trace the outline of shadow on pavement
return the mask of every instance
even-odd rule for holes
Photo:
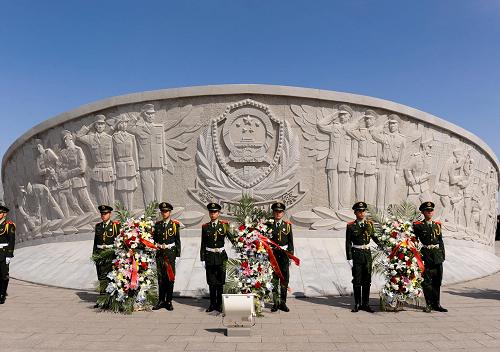
[[[200,311],[205,311],[209,304],[209,300],[207,299],[199,299],[187,297],[175,297],[174,296],[173,301],[180,305],[184,305],[196,307],[200,309]]]
[[[443,291],[446,293],[453,295],[468,297],[478,299],[485,299],[500,300],[500,292],[499,290],[487,289],[483,289],[471,288],[469,289],[449,290]]]
[[[79,298],[79,299],[85,302],[95,303],[98,297],[98,293],[94,292],[82,291],[78,291],[75,293]]]
[[[224,328],[209,328],[204,330],[211,333],[216,333],[220,334],[225,335],[226,329]]]

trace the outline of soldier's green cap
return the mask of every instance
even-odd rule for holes
[[[423,203],[422,203],[419,208],[420,211],[430,210],[434,210],[435,206],[434,202],[428,201]]]
[[[169,211],[173,210],[173,206],[169,203],[167,202],[161,202],[159,205],[159,210],[162,211]]]
[[[0,205],[0,213],[7,213],[9,212],[9,208],[8,208],[4,205]]]
[[[367,208],[367,203],[360,201],[362,202],[356,202],[352,207],[352,209],[356,211],[357,210],[366,210]]]
[[[220,204],[212,202],[213,203],[208,203],[207,205],[207,209],[210,211],[220,211],[222,209]]]
[[[276,202],[271,205],[271,209],[274,211],[284,211],[286,208],[285,204],[282,202]]]
[[[101,214],[105,214],[110,212],[114,210],[113,209],[111,206],[107,205],[100,205],[98,206],[98,210],[99,210]]]

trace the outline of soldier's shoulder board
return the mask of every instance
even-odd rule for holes
[[[159,225],[164,221],[160,220],[158,221],[157,222],[156,220],[155,225]]]
[[[416,225],[420,225],[423,223],[420,221],[416,221],[412,224]]]
[[[114,223],[112,224],[116,225],[120,225],[121,224],[120,221],[116,220],[112,222]]]
[[[14,222],[10,220],[9,220],[5,222],[7,223],[5,224],[12,225],[15,227],[16,226]]]
[[[177,225],[180,225],[180,221],[179,221],[175,219],[170,220],[173,221],[171,222]]]
[[[220,223],[224,225],[224,224],[228,224],[230,223],[226,220],[220,220]]]
[[[355,223],[354,219],[353,221],[347,222],[347,225],[353,225]]]
[[[441,226],[442,225],[440,221],[435,221],[436,224]]]
[[[204,228],[208,227],[209,223],[205,223],[201,226]]]
[[[288,220],[284,220],[284,223],[291,225],[292,223]]]

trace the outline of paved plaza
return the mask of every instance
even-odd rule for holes
[[[500,272],[490,276],[472,281],[443,287],[442,305],[449,309],[448,313],[424,313],[417,309],[409,308],[401,312],[379,312],[377,294],[372,294],[371,305],[378,310],[375,314],[360,312],[355,314],[350,312],[352,297],[342,296],[323,298],[289,299],[290,313],[272,313],[266,308],[264,317],[258,318],[251,337],[225,337],[221,316],[203,312],[208,303],[207,299],[177,298],[174,303],[175,311],[136,312],[132,316],[102,312],[92,309],[96,297],[96,293],[36,285],[12,279],[7,303],[0,307],[2,322],[0,326],[0,351],[125,351],[140,350],[163,351],[265,351],[390,351],[500,351]],[[500,247],[497,242],[497,256]]]

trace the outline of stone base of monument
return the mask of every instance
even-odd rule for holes
[[[40,239],[17,245],[10,267],[11,277],[35,283],[81,290],[94,290],[96,281],[96,273],[94,265],[90,260],[93,242],[93,233],[65,235],[54,238]],[[350,295],[352,291],[351,276],[351,269],[345,258],[345,242],[343,232],[294,230],[295,253],[301,260],[300,268],[292,264],[290,268],[290,286],[292,290],[291,296],[300,297],[329,296]],[[500,270],[500,258],[495,255],[494,248],[480,245],[474,242],[445,238],[446,251],[443,284],[447,285],[487,276]],[[208,288],[206,284],[205,271],[199,259],[200,234],[198,230],[185,230],[181,233],[182,243],[182,254],[176,266],[175,296],[196,297],[208,296]],[[382,277],[374,276],[372,284],[372,291],[377,293],[384,281]],[[228,242],[226,246],[229,256],[235,257]],[[60,242],[47,242],[56,240]]]

